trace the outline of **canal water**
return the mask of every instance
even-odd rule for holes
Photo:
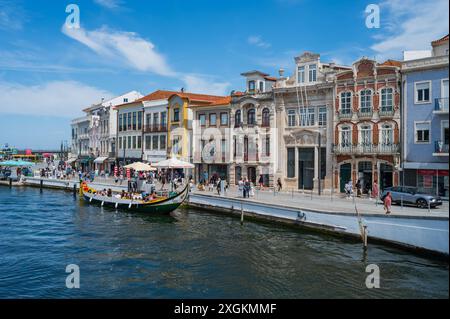
[[[167,216],[147,216],[89,206],[71,194],[63,191],[0,187],[0,298],[282,298],[449,298],[449,263],[424,258],[393,248],[371,244],[365,256],[359,243],[273,224],[248,222],[241,226],[238,218],[191,209],[180,209]],[[66,289],[66,267],[71,263],[80,267],[80,289]],[[377,264],[380,270],[380,289],[368,289],[365,284],[368,264]]]

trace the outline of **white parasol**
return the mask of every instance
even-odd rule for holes
[[[124,167],[124,168],[128,168],[132,169],[136,171],[154,171],[157,169],[148,164],[140,162],[136,162],[125,166]]]

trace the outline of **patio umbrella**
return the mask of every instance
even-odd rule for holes
[[[125,166],[124,167],[124,168],[128,168],[132,169],[136,171],[154,171],[157,169],[148,164],[140,162],[136,162]]]
[[[35,166],[35,164],[34,163],[21,160],[16,161],[10,160],[8,161],[0,162],[0,166],[13,167],[28,167]]]
[[[155,167],[162,168],[193,168],[196,166],[192,164],[191,163],[179,160],[174,157],[171,158],[154,164]]]

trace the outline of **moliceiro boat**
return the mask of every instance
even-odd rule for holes
[[[81,182],[80,192],[86,201],[92,204],[120,209],[132,210],[133,212],[152,213],[170,213],[179,207],[187,198],[189,191],[189,184],[186,184],[183,188],[181,192],[171,192],[166,196],[157,196],[150,200],[134,199],[121,198],[119,193],[114,193],[110,196],[105,195],[90,187],[86,182]]]

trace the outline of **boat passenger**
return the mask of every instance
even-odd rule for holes
[[[108,189],[107,194],[108,197],[112,197],[112,190],[110,189]]]

